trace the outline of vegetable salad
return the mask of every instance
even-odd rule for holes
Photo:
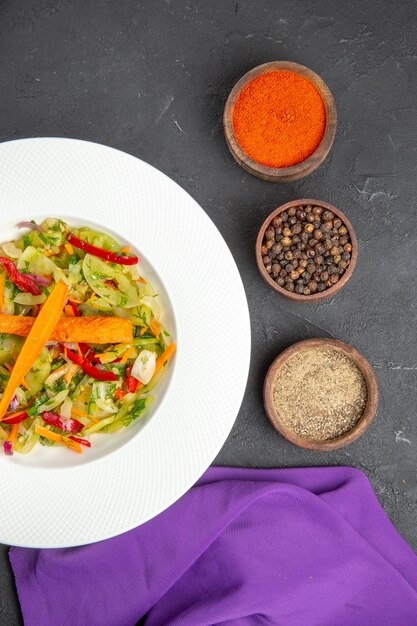
[[[140,273],[139,259],[110,235],[87,228],[71,228],[61,220],[49,217],[41,225],[28,221],[20,224],[26,233],[16,240],[2,244],[0,251],[0,435],[5,454],[28,454],[38,442],[44,446],[60,445],[80,453],[84,447],[91,447],[91,435],[98,432],[111,433],[126,427],[143,416],[153,399],[153,392],[162,378],[176,347],[160,320],[161,310],[157,294],[150,283]]]

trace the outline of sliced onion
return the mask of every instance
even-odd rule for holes
[[[52,387],[55,382],[61,377],[65,375],[68,371],[72,365],[69,363],[63,367],[63,369],[59,368],[51,373],[46,380],[45,383],[48,387]]]
[[[18,304],[27,305],[31,305],[31,306],[39,304],[43,304],[46,300],[46,294],[44,293],[37,295],[33,295],[27,292],[23,292],[17,294],[13,301]]]
[[[19,402],[17,397],[15,393],[8,407],[7,412],[11,412],[17,410],[15,409],[19,406]]]
[[[141,298],[140,303],[150,308],[153,314],[153,315],[157,321],[160,319],[161,313],[161,307],[157,296],[150,296],[146,295]]]
[[[26,274],[40,284],[44,286],[48,286],[50,284],[50,280],[49,280],[46,278],[36,274]]]
[[[155,371],[156,365],[156,354],[148,350],[142,350],[139,354],[133,365],[131,372],[131,375],[145,385],[149,383]]]
[[[67,397],[63,403],[61,407],[60,414],[60,416],[66,420],[72,419],[71,418],[71,412],[73,404],[71,398]]]
[[[77,352],[77,345],[76,343],[68,342],[64,342],[64,344],[63,344],[66,348],[71,350],[75,352]]]
[[[103,382],[95,382],[93,385],[93,393],[95,401],[98,407],[104,411],[108,413],[115,413],[119,410],[117,408],[109,397],[109,383]]]
[[[22,254],[22,250],[18,249],[13,242],[8,242],[3,244],[2,243],[2,248],[6,254],[8,256],[15,259],[19,258]]]
[[[3,445],[4,452],[5,454],[10,456],[13,455],[13,446],[12,442],[8,441],[5,441]]]
[[[28,228],[32,230],[37,230],[43,232],[45,232],[45,229],[41,226],[37,224],[30,221],[23,221],[18,224],[18,228]]]

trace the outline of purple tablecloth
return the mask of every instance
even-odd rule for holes
[[[395,529],[381,508],[365,475],[351,468],[327,468],[263,470],[211,468],[197,484],[173,506],[141,527],[113,539],[85,547],[61,550],[11,549],[10,556],[26,626],[131,626],[143,617],[147,626],[179,625],[184,626],[278,624],[284,626],[417,626],[417,558]]]

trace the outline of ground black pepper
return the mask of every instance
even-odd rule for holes
[[[283,423],[300,437],[319,442],[333,439],[344,434],[353,428],[363,414],[367,399],[367,389],[365,380],[360,370],[354,361],[342,352],[333,348],[310,348],[294,355],[288,359],[278,371],[273,386],[273,403],[278,416]]]

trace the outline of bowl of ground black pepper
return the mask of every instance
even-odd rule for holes
[[[336,132],[337,120],[336,105],[331,92],[322,79],[314,72],[306,67],[293,62],[275,61],[258,66],[247,73],[237,82],[230,93],[224,110],[223,123],[227,144],[235,160],[248,172],[264,180],[275,182],[285,182],[299,179],[311,173],[324,161],[332,146]]]
[[[266,412],[274,428],[291,442],[303,448],[320,451],[329,451],[348,445],[364,433],[372,421],[376,412],[378,401],[378,385],[372,368],[364,356],[352,347],[338,340],[318,338],[298,342],[280,354],[271,365],[267,374],[264,385],[264,403]]]
[[[256,258],[259,271],[268,285],[278,293],[291,300],[303,303],[314,303],[335,295],[347,283],[356,266],[358,251],[357,239],[352,225],[344,213],[332,205],[324,201],[309,199],[302,199],[289,202],[275,209],[265,220],[258,234],[256,245]]]

